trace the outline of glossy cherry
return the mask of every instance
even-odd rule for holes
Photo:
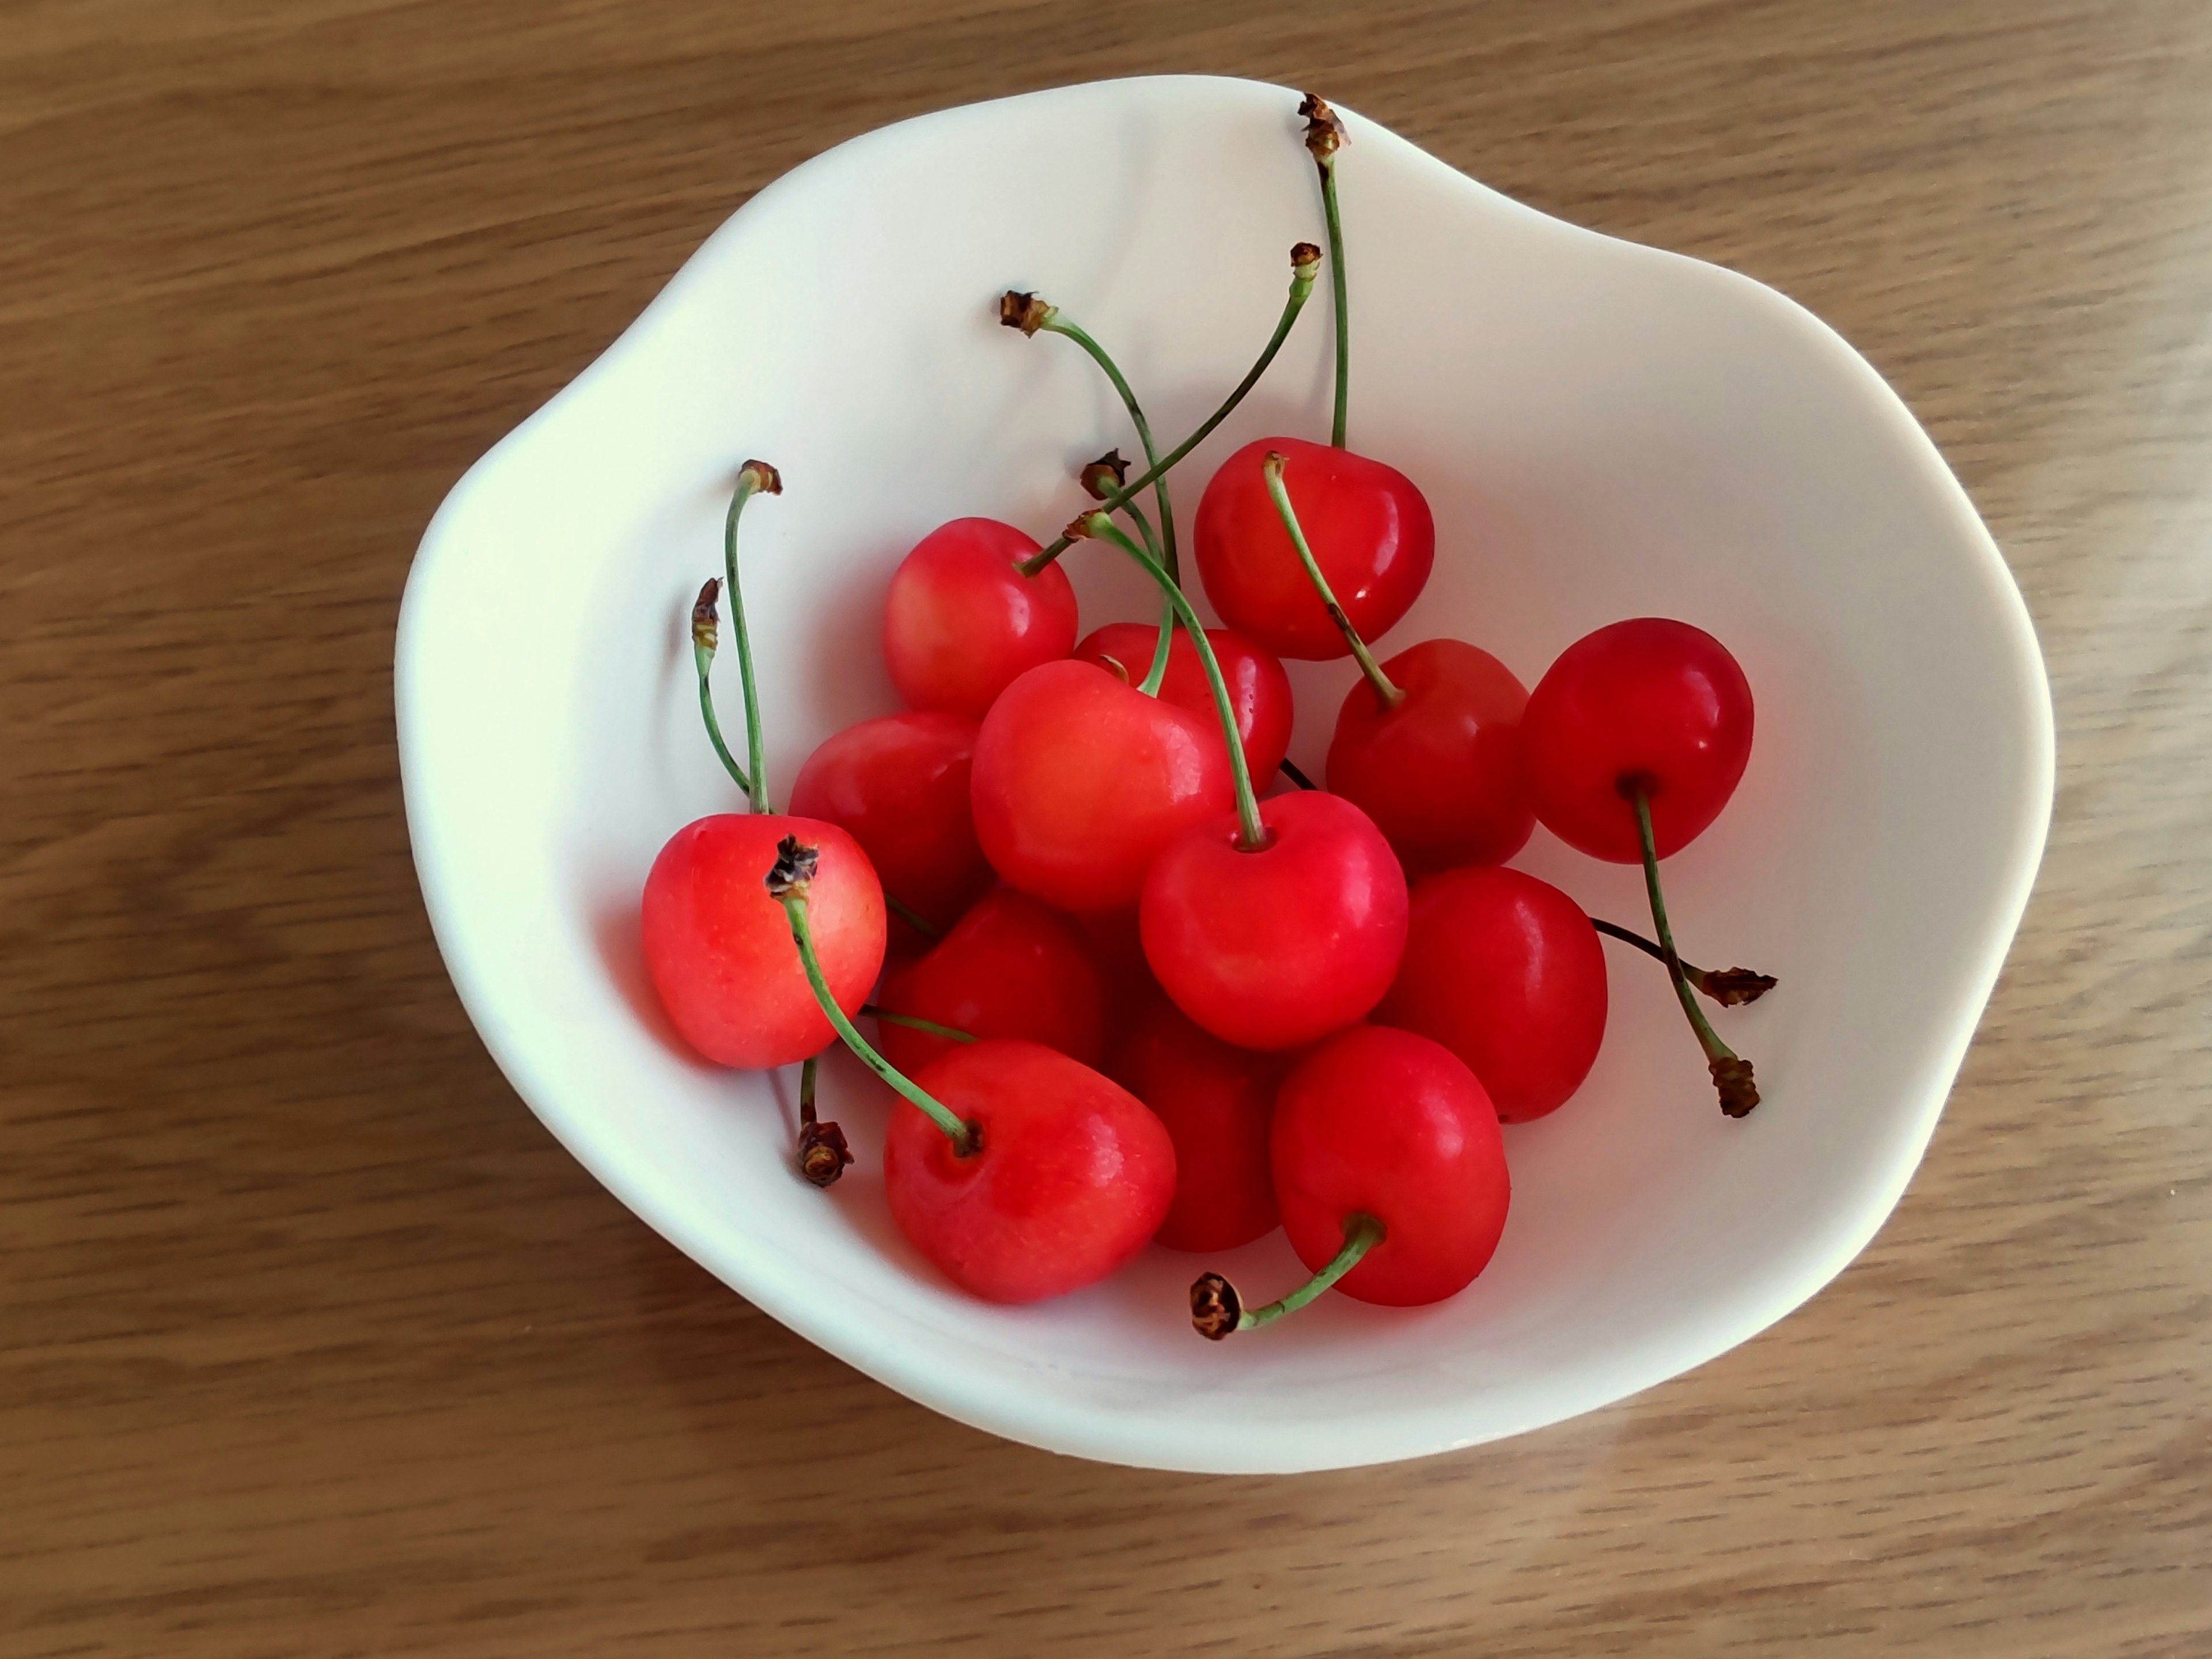
[[[1155,1237],[1161,1244],[1181,1250],[1232,1249],[1270,1231],[1279,1224],[1270,1159],[1270,1130],[1275,1091],[1287,1066],[1286,1057],[1236,1048],[1200,1030],[1162,995],[1147,1000],[1115,1049],[1107,1072],[1160,1116],[1174,1144],[1177,1165],[1175,1197]]]
[[[1274,654],[1227,629],[1205,629],[1224,677],[1252,777],[1261,784],[1273,776],[1287,751],[1293,722],[1292,693],[1287,674]],[[1158,632],[1157,625],[1124,622],[1096,629],[1076,647],[1076,658],[1102,663],[1109,659],[1122,665],[1131,680],[1141,682],[1156,651]],[[1213,722],[1216,713],[1210,686],[1200,659],[1187,635],[1178,629],[1170,642],[1169,661],[1158,696]]]
[[[839,1006],[849,1014],[863,1003],[881,968],[885,942],[884,908],[876,874],[855,839],[835,825],[775,813],[714,815],[688,824],[665,843],[647,875],[642,902],[642,945],[647,967],[663,1005],[682,1036],[706,1059],[727,1066],[757,1069],[793,1063],[817,1054],[836,1037],[794,953],[785,912],[763,888],[783,839],[796,834],[819,848],[820,861],[812,891],[823,974]]]
[[[1380,669],[1401,695],[1394,702],[1364,678],[1353,685],[1342,705],[1327,761],[1328,787],[1360,806],[1374,819],[1410,872],[1419,872],[1466,864],[1502,864],[1523,847],[1535,823],[1524,775],[1520,725],[1529,694],[1510,671],[1489,652],[1448,637],[1421,642],[1383,662]]]
[[[1586,635],[1561,653],[1532,693],[1522,723],[1532,800],[1537,817],[1561,839],[1589,855],[1614,862],[1636,864],[1642,857],[1630,793],[1640,787],[1649,801],[1657,857],[1667,858],[1701,834],[1727,804],[1746,768],[1753,740],[1753,704],[1747,681],[1733,656],[1711,635],[1680,621],[1649,617],[1615,623]]]
[[[1028,576],[1015,567],[1040,550],[1036,541],[1012,526],[981,517],[952,520],[929,533],[905,556],[890,583],[883,631],[883,653],[895,687],[911,708],[945,711],[980,720],[1005,687],[1030,668],[1070,655],[1078,635],[1077,603],[1066,574],[1049,565]]]
[[[792,813],[837,824],[851,834],[866,853],[889,897],[912,910],[941,934],[993,884],[993,873],[975,837],[970,804],[970,767],[978,725],[964,717],[933,711],[912,711],[864,720],[834,734],[817,747],[800,769],[791,795]],[[892,948],[924,949],[928,940],[893,911]]]
[[[884,1152],[884,1194],[895,1222],[918,1250],[963,1290],[991,1302],[1018,1304],[1063,1294],[1101,1279],[1125,1263],[1151,1238],[1169,1209],[1176,1188],[1176,1151],[1160,1119],[1120,1085],[1063,1054],[1034,1042],[1000,1040],[957,1046],[912,1080],[970,1127],[974,1145],[964,1155],[932,1119],[904,1102],[893,1108]]]
[[[1263,477],[1262,462],[1272,450],[1285,457],[1285,475],[1319,566],[1354,629],[1371,641],[1403,617],[1427,581],[1434,559],[1435,526],[1425,500],[1409,479],[1385,464],[1346,451],[1285,436],[1258,440],[1231,454],[1207,483],[1195,519],[1194,556],[1206,592],[1225,624],[1283,658],[1328,660],[1346,655],[1349,647],[1308,579],[1279,516]]]
[[[1035,899],[1013,889],[1000,888],[981,898],[927,953],[887,973],[873,1002],[879,1012],[920,1018],[978,1038],[1018,1038],[1039,1042],[1095,1067],[1103,1060],[1106,1040],[1106,994],[1087,936],[1076,923]],[[957,1044],[919,1029],[884,1021],[877,1044],[890,1062],[909,1073],[918,1072]]]
[[[1105,911],[1133,902],[1158,849],[1180,832],[1228,810],[1235,800],[1227,752],[1218,722],[1141,692],[1096,664],[1070,660],[1034,667],[1006,689],[983,721],[972,765],[971,797],[978,839],[991,863],[1006,882],[1068,912]]]
[[[1407,941],[1397,980],[1373,1017],[1376,1023],[1413,1031],[1446,1046],[1476,1074],[1504,1121],[1530,1121],[1556,1109],[1577,1090],[1596,1060],[1608,1012],[1607,967],[1599,936],[1582,907],[1559,889],[1521,871],[1469,866],[1428,877],[1413,887]]]
[[[1293,1311],[1332,1285],[1358,1300],[1399,1307],[1434,1303],[1465,1289],[1491,1261],[1506,1222],[1510,1187],[1497,1112],[1476,1077],[1449,1051],[1422,1036],[1383,1027],[1359,1026],[1331,1039],[1296,1066],[1279,1091],[1271,1136],[1275,1188],[1287,1239],[1316,1277],[1268,1307],[1248,1309],[1225,1279],[1207,1273],[1192,1286],[1193,1323],[1216,1339]]]
[[[1407,884],[1399,862],[1371,819],[1350,803],[1327,793],[1298,791],[1258,804],[1265,844],[1245,851],[1237,820],[1225,814],[1182,835],[1162,850],[1144,882],[1139,921],[1147,962],[1166,994],[1200,1027],[1237,1046],[1277,1051],[1308,1043],[1364,1016],[1389,989],[1404,946],[1407,911]]]

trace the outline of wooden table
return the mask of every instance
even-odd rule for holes
[[[0,1654],[27,1655],[1331,1654],[2181,1655],[2212,1650],[2212,8],[2077,0],[1290,5],[1264,21],[1213,0],[742,6],[403,4],[375,0],[22,0],[0,9]],[[448,988],[418,901],[400,814],[388,677],[395,607],[418,532],[462,468],[592,358],[745,194],[824,145],[901,116],[1026,88],[1170,67],[1313,82],[1507,191],[1575,221],[1738,266],[1800,298],[1862,346],[1933,430],[2012,558],[2048,653],[2060,716],[2058,809],[2037,899],[1924,1167],[1884,1235],[1838,1284],[1769,1335],[1623,1406],[1501,1446],[1409,1466],[1293,1480],[1200,1480],[1084,1465],[987,1439],[889,1395],[757,1314],[648,1233],[555,1146],[497,1076]]]

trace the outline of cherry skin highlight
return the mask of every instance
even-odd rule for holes
[[[1279,1224],[1270,1158],[1270,1130],[1276,1089],[1289,1063],[1285,1057],[1238,1049],[1203,1031],[1164,997],[1154,995],[1138,1013],[1114,1052],[1108,1073],[1160,1116],[1174,1145],[1177,1168],[1174,1198],[1156,1235],[1157,1242],[1171,1249],[1193,1251],[1232,1249],[1263,1236]]]
[[[1284,480],[1318,565],[1354,629],[1370,641],[1385,633],[1404,616],[1425,585],[1434,561],[1435,525],[1425,497],[1406,476],[1380,462],[1347,451],[1291,438],[1255,440],[1227,459],[1206,486],[1195,520],[1193,553],[1206,592],[1225,624],[1282,658],[1323,660],[1346,656],[1350,648],[1308,578],[1267,488],[1261,462],[1271,450],[1285,457]]]
[[[1664,859],[1697,838],[1724,807],[1745,770],[1753,741],[1753,705],[1747,681],[1733,656],[1711,635],[1678,621],[1649,617],[1615,623],[1583,637],[1560,654],[1532,692],[1522,726],[1533,806],[1540,820],[1567,843],[1595,858],[1629,865],[1641,862],[1639,836],[1630,797],[1639,787],[1648,796],[1657,858]]]
[[[1286,1235],[1303,1262],[1317,1272],[1344,1248],[1347,1220],[1365,1214],[1382,1223],[1384,1236],[1334,1286],[1345,1294],[1373,1304],[1408,1307],[1442,1300],[1466,1287],[1490,1261],[1505,1225],[1510,1185],[1497,1113],[1478,1079],[1446,1048],[1424,1037],[1389,1028],[1360,1025],[1316,1048],[1290,1073],[1278,1094],[1271,1139],[1274,1184]]]
[[[886,891],[940,930],[949,927],[993,884],[993,874],[975,836],[970,803],[970,763],[979,726],[965,718],[934,711],[914,711],[863,720],[826,738],[802,766],[790,795],[792,814],[837,824],[854,836],[866,852]],[[909,953],[927,942],[902,919],[892,917],[894,948],[903,940]]]
[[[1437,639],[1419,643],[1381,665],[1405,696],[1390,705],[1364,678],[1355,683],[1344,701],[1327,761],[1328,787],[1369,812],[1409,871],[1417,873],[1462,864],[1502,864],[1523,847],[1535,823],[1523,769],[1520,726],[1528,693],[1510,670],[1492,654],[1456,639]]]
[[[1582,1085],[1596,1058],[1605,1030],[1609,999],[1602,945],[1585,911],[1562,890],[1524,872],[1499,867],[1468,867],[1428,877],[1413,887],[1407,943],[1396,981],[1373,1016],[1376,1024],[1408,1030],[1444,1045],[1474,1073],[1505,1122],[1529,1121],[1558,1109]]]
[[[837,1035],[817,1003],[796,952],[786,911],[763,887],[781,839],[793,835],[819,848],[819,865],[811,889],[811,916],[825,979],[839,1007],[849,1015],[863,1003],[880,969],[885,945],[884,906],[874,871],[855,839],[834,824],[791,816],[750,813],[714,815],[686,825],[665,843],[647,875],[641,906],[641,939],[648,970],[665,1008],[684,1039],[706,1059],[731,1067],[768,1068],[805,1060],[834,1042]]]
[[[1006,689],[983,722],[972,764],[971,799],[979,842],[1002,879],[1060,909],[1078,913],[1115,909],[1134,902],[1158,849],[1182,831],[1231,809],[1234,799],[1229,759],[1218,721],[1144,694],[1095,664],[1063,660],[1032,669]]]
[[[1279,659],[1228,629],[1206,629],[1224,680],[1255,787],[1263,787],[1279,769],[1290,743],[1294,714],[1291,687]],[[1158,627],[1151,624],[1120,623],[1096,629],[1075,647],[1077,659],[1103,663],[1109,658],[1123,665],[1133,683],[1143,680],[1157,648]],[[1178,628],[1170,644],[1168,665],[1158,696],[1212,721],[1218,720],[1208,680],[1188,635]]]
[[[957,1046],[913,1080],[975,1129],[977,1148],[963,1158],[944,1132],[908,1102],[894,1104],[884,1149],[884,1191],[895,1222],[915,1247],[961,1289],[990,1302],[1020,1304],[1063,1294],[1102,1279],[1124,1264],[1150,1239],[1167,1212],[1176,1188],[1176,1156],[1167,1129],[1141,1102],[1100,1073],[1040,1043],[1000,1040]]]
[[[924,957],[888,972],[874,1001],[882,1012],[919,1017],[978,1038],[1019,1038],[1042,1043],[1095,1068],[1103,1060],[1106,1042],[1106,994],[1086,936],[1076,923],[1018,890],[1001,888],[984,896]],[[957,1046],[956,1041],[888,1021],[880,1024],[878,1048],[896,1067],[912,1075]]]
[[[1385,994],[1396,971],[1407,934],[1407,895],[1403,871],[1378,830],[1358,807],[1327,793],[1301,791],[1261,801],[1259,812],[1269,842],[1261,851],[1242,851],[1235,817],[1221,816],[1184,834],[1164,848],[1145,879],[1139,915],[1146,958],[1167,995],[1202,1029],[1238,1047],[1279,1051],[1312,1042],[1364,1016]]]
[[[913,708],[941,710],[980,720],[1005,687],[1030,668],[1070,655],[1078,635],[1077,604],[1069,580],[1056,564],[1025,577],[1014,566],[1040,550],[1038,543],[1014,526],[986,518],[952,520],[928,534],[908,554],[891,579],[882,635],[884,659],[900,696]]]

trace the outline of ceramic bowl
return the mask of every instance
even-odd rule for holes
[[[1355,338],[1350,438],[1425,489],[1440,530],[1435,578],[1387,647],[1447,633],[1483,644],[1533,684],[1558,650],[1596,624],[1647,613],[1690,619],[1731,645],[1756,691],[1759,741],[1742,787],[1715,827],[1667,867],[1685,951],[1778,974],[1780,989],[1722,1024],[1759,1067],[1766,1102],[1746,1121],[1724,1121],[1662,975],[1613,945],[1611,1029],[1588,1085],[1553,1118],[1506,1130],[1515,1197],[1499,1253],[1471,1290],[1437,1307],[1389,1311],[1329,1297],[1294,1321],[1218,1346],[1189,1329],[1185,1286],[1201,1266],[1268,1294],[1303,1276],[1280,1235],[1205,1262],[1154,1247],[1112,1282],[1015,1310],[972,1302],[934,1275],[892,1227],[878,1174],[886,1095],[842,1056],[824,1086],[861,1159],[826,1195],[792,1172],[794,1077],[725,1073],[690,1058],[659,1014],[641,965],[636,911],[643,873],[671,832],[737,799],[698,728],[686,628],[738,463],[756,453],[781,468],[787,492],[748,511],[743,547],[775,794],[832,730],[896,706],[876,645],[884,584],[905,550],[945,518],[988,514],[1049,537],[1079,504],[1073,466],[1130,437],[1110,391],[1073,346],[1000,328],[993,301],[1008,286],[1042,291],[1115,350],[1164,435],[1188,431],[1248,366],[1281,307],[1291,244],[1322,235],[1291,91],[1240,81],[1174,77],[1079,86],[930,115],[842,144],[763,190],[714,234],[606,354],[469,471],[426,531],[407,588],[396,652],[398,724],[410,828],[430,919],[464,1003],[513,1085],[573,1153],[646,1222],[744,1297],[841,1358],[945,1414],[1038,1447],[1130,1464],[1227,1472],[1292,1471],[1417,1456],[1520,1432],[1613,1401],[1721,1354],[1803,1303],[1854,1257],[1891,1211],[1922,1154],[2025,903],[2047,824],[2053,765],[2049,695],[2027,611],[1976,512],[1907,409],[1844,340],[1786,298],[1731,271],[1583,231],[1511,202],[1355,114],[1340,170]],[[1178,475],[1185,526],[1213,464],[1258,434],[1326,435],[1332,329],[1324,283],[1264,385]],[[1617,921],[1644,919],[1637,872],[1574,856],[1541,830],[1518,862]],[[1352,666],[1299,665],[1296,760],[1316,775]],[[1068,558],[1090,625],[1154,614],[1133,574],[1085,547]]]

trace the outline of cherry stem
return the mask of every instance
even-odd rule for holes
[[[1647,789],[1623,782],[1637,820],[1648,895],[1662,957],[1687,1018],[1705,1054],[1724,1113],[1733,1118],[1746,1115],[1759,1101],[1749,1062],[1741,1060],[1716,1033],[1698,1004],[1674,945],[1662,896]]]
[[[1326,219],[1335,330],[1335,380],[1331,444],[1339,450],[1346,447],[1349,359],[1348,327],[1348,303],[1343,238],[1334,171],[1334,152],[1317,159]]]
[[[1274,359],[1311,291],[1318,270],[1321,251],[1310,244],[1300,243],[1292,249],[1293,275],[1289,294],[1273,334],[1249,371],[1221,405],[1181,443],[1133,483],[1121,488],[1103,500],[1101,511],[1115,512],[1170,471],[1219,425],[1238,406]],[[1052,544],[1017,567],[1026,575],[1035,576],[1064,553],[1077,538],[1064,532]]]
[[[1255,1308],[1243,1308],[1234,1287],[1218,1273],[1207,1273],[1194,1283],[1191,1291],[1193,1324],[1202,1334],[1217,1340],[1273,1322],[1309,1304],[1336,1284],[1387,1236],[1383,1222],[1369,1213],[1355,1212],[1345,1218],[1343,1244],[1337,1255],[1304,1285],[1274,1302]]]
[[[702,586],[692,611],[691,629],[700,705],[703,720],[713,746],[733,781],[750,799],[750,783],[729,749],[721,732],[712,696],[709,672],[718,643],[717,600],[721,585],[720,580],[710,578]]]
[[[886,908],[922,936],[933,943],[942,938],[941,931],[920,914],[886,890],[884,896]]]
[[[1158,634],[1153,658],[1146,676],[1137,689],[1147,696],[1158,696],[1167,670],[1176,619],[1172,601],[1164,599],[1161,622]]]
[[[911,1029],[935,1037],[971,1044],[979,1040],[975,1035],[932,1021],[921,1017],[888,1011],[874,1004],[862,1006],[860,1012],[875,1018],[879,1022]]]
[[[1778,983],[1774,976],[1738,967],[1723,970],[1704,970],[1676,957],[1684,976],[1699,991],[1723,1006],[1741,1006],[1756,1000]],[[1656,960],[1665,963],[1666,954],[1662,946],[1631,929],[1598,918],[1591,918],[1592,926],[1598,933],[1625,942]]]
[[[1259,852],[1267,844],[1241,738],[1224,678],[1210,641],[1187,599],[1160,565],[1115,525],[1102,507],[1070,526],[1115,543],[1152,575],[1194,643],[1208,681],[1231,763],[1240,824],[1238,848],[1247,852]]]
[[[781,494],[781,483],[775,467],[750,459],[742,465],[726,519],[724,540],[726,582],[735,645],[738,659],[747,732],[750,781],[746,787],[751,811],[764,814],[770,811],[764,773],[764,742],[755,676],[738,573],[737,538],[739,519],[746,503],[755,493]]]
[[[1303,790],[1310,791],[1317,790],[1318,787],[1299,769],[1286,757],[1279,763],[1279,769],[1294,786]]]
[[[1268,492],[1314,589],[1343,635],[1368,681],[1386,705],[1394,708],[1404,702],[1406,694],[1388,678],[1338,603],[1311,550],[1289,497],[1283,475],[1286,459],[1279,452],[1272,451],[1263,459],[1262,470]]]
[[[816,1088],[818,1056],[809,1056],[802,1064],[799,1085],[800,1127],[797,1143],[798,1165],[803,1176],[822,1188],[835,1183],[854,1159],[841,1127],[835,1122],[821,1123],[816,1115]]]
[[[1150,425],[1131,387],[1110,356],[1087,331],[1068,319],[1055,307],[1047,307],[1040,327],[1072,340],[1091,356],[1107,377],[1123,402],[1144,450],[1148,467],[1154,471],[1153,486],[1159,521],[1158,556],[1169,573],[1179,581],[1174,514],[1164,471],[1158,468],[1159,459]],[[1145,520],[1131,502],[1128,508],[1142,526]],[[1150,544],[1153,540],[1148,531],[1146,538]]]
[[[801,846],[795,837],[787,837],[779,847],[779,862],[769,877],[769,891],[785,908],[800,960],[818,1004],[845,1045],[884,1081],[927,1115],[951,1140],[957,1155],[966,1157],[975,1150],[975,1135],[968,1124],[899,1072],[870,1044],[836,1002],[820,968],[807,917],[805,877],[793,878],[785,871],[793,854],[805,854],[805,870],[810,874],[815,849]]]

